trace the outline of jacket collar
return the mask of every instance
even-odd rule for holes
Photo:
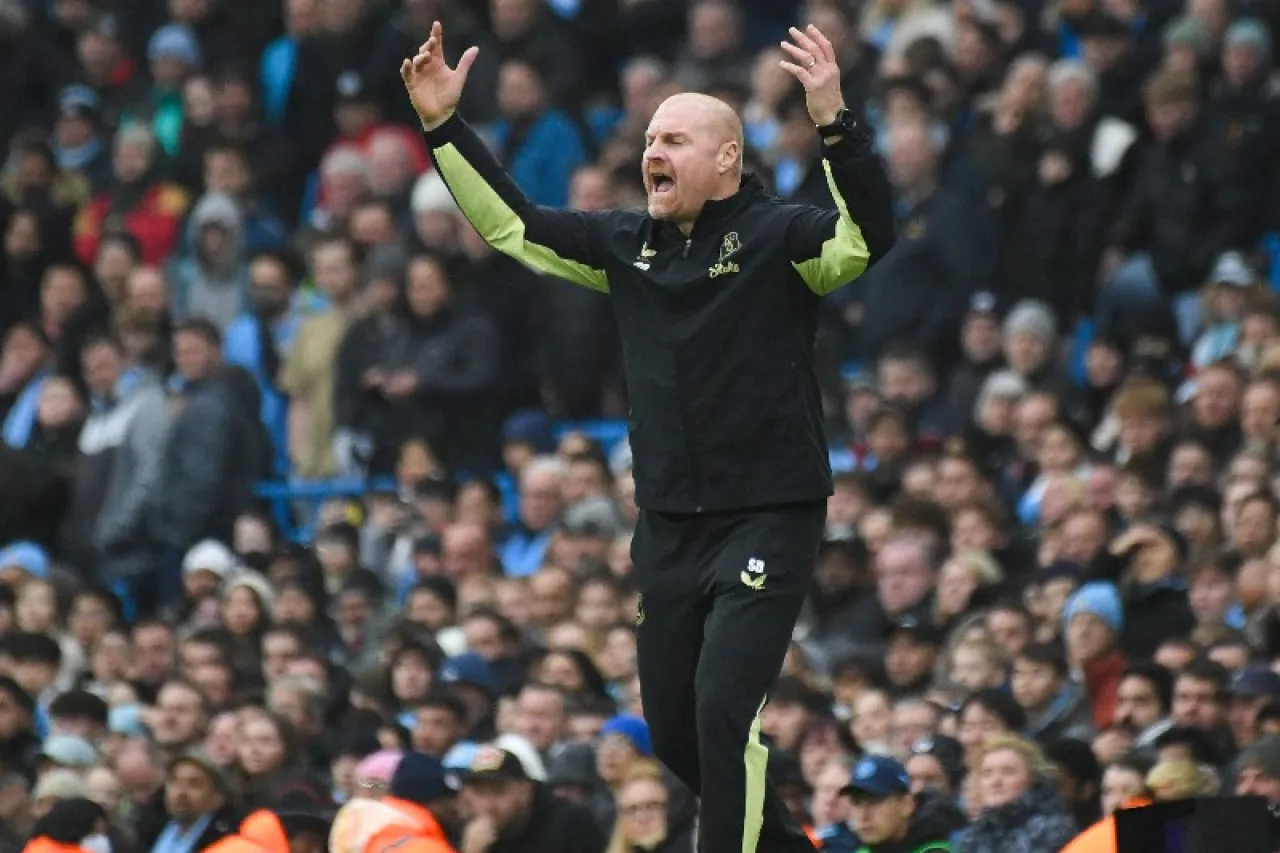
[[[764,195],[764,185],[754,173],[744,173],[738,191],[725,199],[706,201],[688,236],[689,240],[699,239],[709,233],[716,233],[721,225],[729,221],[743,209]],[[661,222],[661,226],[676,232],[677,226],[669,222]]]

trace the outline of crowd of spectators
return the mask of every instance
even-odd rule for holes
[[[860,280],[827,298],[817,339],[836,475],[812,590],[780,679],[761,715],[773,784],[828,851],[921,849],[926,841],[969,853],[1050,853],[1131,802],[1219,793],[1280,797],[1280,304],[1269,278],[1280,231],[1280,79],[1272,69],[1280,3],[1247,0],[0,0],[0,715],[0,852],[14,853],[80,803],[116,853],[199,853],[252,809],[302,797],[318,811],[384,791],[404,754],[425,753],[470,776],[441,820],[461,853],[691,853],[696,800],[653,759],[634,672],[636,603],[629,544],[637,513],[628,449],[557,425],[627,415],[608,299],[542,278],[483,244],[432,167],[396,71],[440,18],[455,50],[481,45],[461,109],[534,201],[591,210],[644,204],[638,165],[648,116],[667,94],[697,89],[730,101],[744,116],[747,165],[781,198],[832,205],[812,124],[776,45],[790,23],[815,23],[836,47],[847,102],[873,131],[896,192],[899,244]],[[263,505],[256,486],[344,478],[366,484],[356,496]]]

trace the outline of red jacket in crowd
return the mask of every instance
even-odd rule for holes
[[[102,235],[123,229],[131,234],[140,244],[142,263],[146,265],[161,265],[167,260],[179,237],[182,221],[189,204],[188,194],[182,189],[169,183],[158,183],[147,190],[134,208],[122,216],[112,214],[112,197],[110,193],[104,193],[92,199],[78,212],[73,229],[73,245],[77,259],[88,266],[93,264]]]

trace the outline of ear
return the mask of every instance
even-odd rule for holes
[[[732,170],[741,163],[740,150],[740,145],[736,140],[732,140],[723,144],[720,148],[717,165],[719,174],[723,175]]]

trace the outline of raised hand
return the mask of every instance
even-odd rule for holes
[[[470,69],[480,50],[475,46],[468,48],[460,58],[455,69],[448,68],[444,58],[442,25],[437,20],[432,26],[430,37],[420,48],[416,56],[402,62],[401,75],[412,103],[424,128],[429,131],[447,121],[456,109]]]
[[[818,127],[836,122],[839,111],[845,107],[841,86],[841,73],[837,64],[832,43],[814,26],[810,25],[803,31],[795,27],[790,28],[791,41],[782,41],[781,46],[795,61],[781,61],[780,65],[799,81],[805,90],[807,106],[811,119]]]

